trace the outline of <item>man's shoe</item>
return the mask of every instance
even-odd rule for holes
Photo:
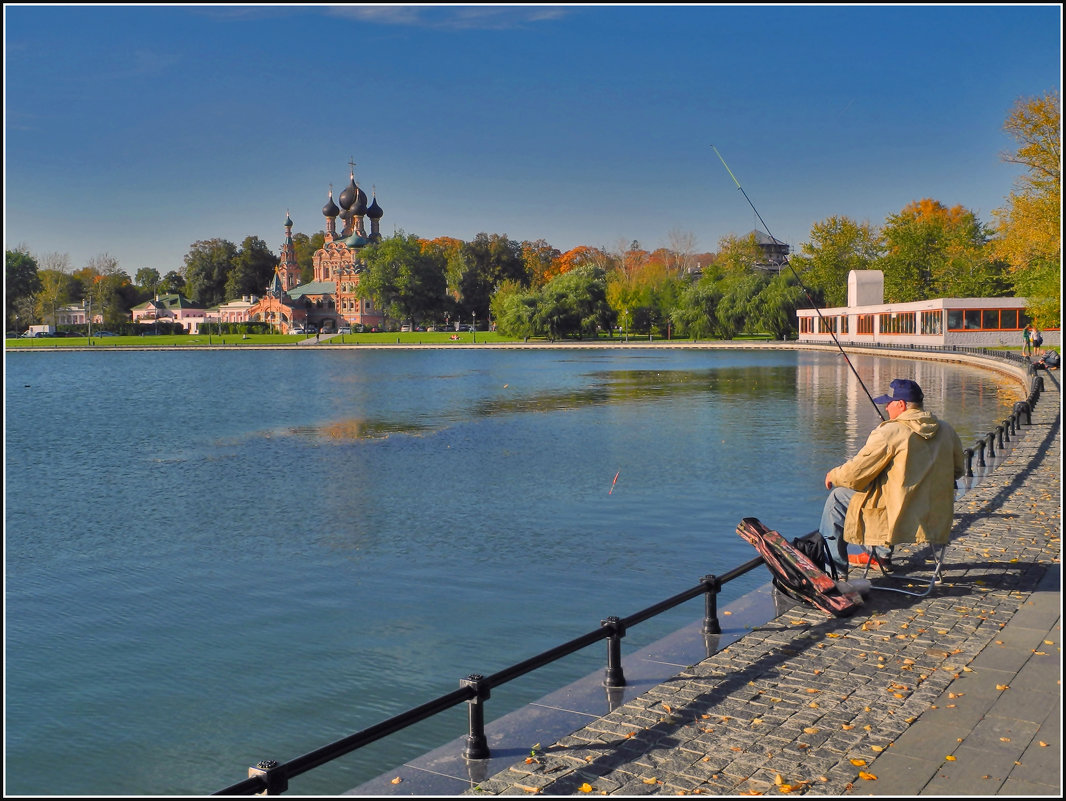
[[[892,563],[890,557],[882,557],[872,556],[864,552],[857,554],[849,554],[849,564],[862,567],[869,566],[883,571],[887,573],[892,571]]]

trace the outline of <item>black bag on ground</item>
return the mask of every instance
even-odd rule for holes
[[[791,544],[822,570],[835,580],[839,579],[838,572],[834,561],[829,551],[828,546],[823,536],[816,530],[806,535],[793,539]]]

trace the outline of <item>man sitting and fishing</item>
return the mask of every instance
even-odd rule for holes
[[[848,542],[871,549],[875,560],[870,563],[890,570],[893,545],[905,542],[926,542],[936,545],[947,544],[952,524],[955,480],[964,475],[964,455],[960,438],[951,426],[923,409],[924,393],[916,382],[904,378],[891,381],[891,393],[874,399],[874,404],[884,404],[889,418],[872,431],[860,452],[847,462],[826,472],[825,487],[831,491],[824,507],[819,530],[826,541],[839,572],[846,578],[849,564]],[[864,565],[868,558],[865,553],[852,556],[849,563]]]

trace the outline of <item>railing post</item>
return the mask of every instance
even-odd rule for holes
[[[288,778],[284,770],[279,769],[279,763],[273,760],[260,761],[255,767],[248,768],[248,778],[260,777],[266,782],[266,790],[261,794],[270,795],[280,795],[288,789]]]
[[[974,452],[972,448],[964,448],[964,455],[966,471],[965,473],[966,477],[973,477],[974,475],[972,467],[972,461]]]
[[[626,686],[626,682],[621,664],[621,639],[625,634],[625,630],[618,617],[612,616],[601,621],[601,626],[611,629],[607,639],[608,649],[608,659],[605,673],[604,686],[609,687],[621,687]]]
[[[996,430],[998,442],[998,446],[1002,451],[1004,448],[1004,425],[996,425]]]
[[[985,440],[979,440],[975,445],[978,457],[977,466],[982,467],[986,466],[984,455],[985,447]]]
[[[705,575],[700,580],[705,589],[705,617],[703,627],[703,634],[722,634],[717,612],[717,598],[722,584],[715,575]]]
[[[1031,425],[1031,408],[1028,402],[1024,401],[1020,401],[1015,403],[1013,408],[1019,416],[1019,424],[1020,422],[1020,416],[1024,414],[1026,419],[1025,425]]]
[[[987,442],[987,450],[989,459],[993,459],[997,456],[994,448],[994,443],[995,435],[992,431],[984,435]]]
[[[482,687],[483,675],[473,674],[460,681],[460,687],[473,687],[476,696],[468,700],[468,716],[469,724],[464,757],[471,759],[487,759],[490,755],[484,728],[484,711],[483,702],[490,697],[490,691],[488,687]]]

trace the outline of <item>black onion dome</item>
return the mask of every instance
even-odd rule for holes
[[[371,205],[366,209],[366,216],[373,220],[380,219],[383,215],[383,211],[378,204],[375,196],[372,201]]]
[[[339,203],[342,208],[347,209],[351,207],[357,198],[359,191],[354,181],[354,177],[352,177],[349,186],[344,189],[339,198]]]
[[[366,213],[367,209],[367,197],[363,191],[356,186],[357,196],[354,203],[351,208],[354,215],[362,215]]]
[[[322,212],[325,217],[330,218],[334,218],[339,214],[340,210],[334,202],[332,194],[331,190],[327,204],[323,208]]]
[[[286,219],[284,225],[286,227],[292,227],[294,223],[293,222],[290,217],[288,213],[287,212]]]

